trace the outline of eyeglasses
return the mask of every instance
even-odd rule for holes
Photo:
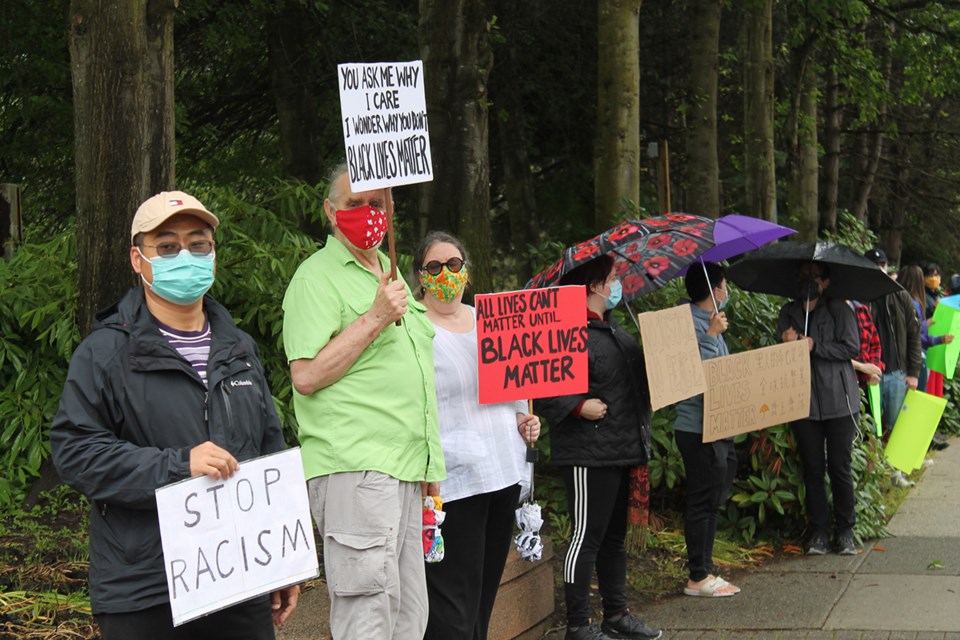
[[[466,261],[460,258],[454,257],[445,262],[436,261],[436,260],[429,262],[420,269],[421,272],[425,272],[431,275],[439,275],[445,266],[451,273],[459,273],[466,264]]]
[[[177,256],[184,247],[180,243],[163,243],[156,245],[143,244],[142,246],[156,249],[159,256],[165,258],[171,258]],[[211,240],[200,240],[189,243],[186,248],[192,255],[204,256],[209,255],[213,250],[216,243]]]

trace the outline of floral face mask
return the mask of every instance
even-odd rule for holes
[[[444,264],[439,272],[435,274],[425,269],[421,271],[421,280],[424,290],[443,302],[453,302],[465,287],[469,279],[468,271],[464,262],[458,271],[451,271],[449,266]]]

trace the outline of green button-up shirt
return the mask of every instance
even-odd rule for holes
[[[307,479],[338,472],[376,470],[404,481],[438,481],[446,476],[438,429],[432,341],[435,329],[425,314],[425,307],[415,300],[407,287],[409,304],[400,327],[392,323],[368,346],[340,380],[305,397],[294,390],[294,407],[299,426],[299,436]],[[313,359],[332,339],[371,308],[379,285],[379,277],[360,264],[342,243],[331,235],[324,247],[300,265],[285,294],[283,336],[287,360]],[[390,270],[386,255],[378,254],[384,271]]]

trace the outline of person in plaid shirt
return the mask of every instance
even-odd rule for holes
[[[881,347],[879,334],[871,316],[868,306],[855,301],[849,301],[850,306],[854,310],[857,322],[860,345],[860,352],[858,358],[851,361],[856,371],[858,380],[863,388],[868,384],[880,384],[884,365],[881,358]]]

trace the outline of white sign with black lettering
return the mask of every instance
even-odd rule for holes
[[[433,179],[422,61],[379,63],[347,63],[338,65],[337,79],[339,88],[346,159],[352,191],[357,192],[429,181]]]
[[[156,492],[168,589],[175,626],[232,605],[317,576],[318,563],[300,449],[294,449],[242,462],[239,471],[229,480],[213,480],[203,475],[163,487]]]

